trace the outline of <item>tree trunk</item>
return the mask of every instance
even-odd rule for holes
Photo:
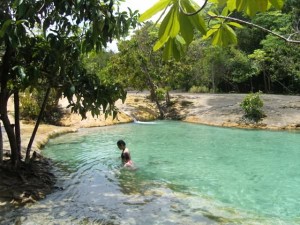
[[[166,105],[168,105],[168,107],[171,103],[169,91],[166,91],[166,96],[165,94],[166,98]]]
[[[154,83],[153,83],[151,78],[150,77],[149,75],[148,77],[148,81],[150,89],[150,90],[151,97],[152,95],[154,99],[153,99],[156,104],[160,114],[159,118],[162,119],[164,118],[164,112],[161,105],[160,104],[156,93],[156,89]]]
[[[2,134],[1,121],[0,124],[0,164],[4,163],[3,162],[3,139]]]
[[[28,163],[29,163],[30,159],[30,153],[32,145],[38,129],[40,123],[42,119],[42,116],[44,112],[46,105],[50,92],[51,88],[49,87],[46,92],[43,103],[42,104],[38,118],[36,123],[32,134],[27,148],[25,162]]]
[[[268,86],[266,74],[264,69],[263,71],[264,85],[265,93],[269,93],[268,88]]]
[[[17,166],[19,159],[18,155],[17,144],[13,127],[12,126],[9,119],[7,110],[8,100],[11,94],[9,90],[8,89],[8,81],[12,79],[10,71],[11,67],[11,62],[14,57],[14,52],[12,46],[8,43],[5,50],[5,54],[3,55],[2,62],[0,69],[0,82],[1,86],[0,91],[0,115],[9,140],[11,151],[11,161],[13,165]]]
[[[17,149],[19,157],[20,160],[22,158],[21,149],[21,139],[20,122],[20,118],[19,101],[19,91],[15,91],[14,94],[14,102],[15,120],[15,133],[17,145]]]
[[[162,119],[164,118],[164,112],[161,106],[157,97],[155,84],[154,83],[152,80],[152,79],[149,73],[146,65],[143,65],[142,68],[148,79],[147,78],[148,82],[148,85],[150,89],[150,93],[152,97],[153,96],[154,99],[153,99],[156,104],[160,114],[159,118]]]
[[[213,93],[217,92],[216,91],[215,78],[214,69],[213,71],[213,66],[211,66],[211,70],[212,84]]]
[[[13,165],[17,165],[19,161],[19,157],[17,149],[17,144],[15,136],[14,129],[12,125],[9,120],[7,113],[7,112],[5,113],[1,113],[1,117],[7,134],[9,140],[11,151],[11,160]]]

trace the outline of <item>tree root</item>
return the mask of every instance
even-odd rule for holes
[[[29,203],[33,203],[43,198],[54,190],[54,185],[56,180],[54,175],[50,172],[51,168],[51,164],[50,161],[39,156],[32,160],[31,160],[29,164],[25,164],[23,161],[19,163],[18,167],[12,166],[9,160],[3,162],[0,166],[0,201],[9,203],[13,204],[22,205]]]

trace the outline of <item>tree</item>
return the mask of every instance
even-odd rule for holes
[[[104,86],[96,75],[90,74],[84,69],[80,59],[81,55],[94,49],[99,51],[111,40],[127,34],[130,27],[136,24],[137,12],[119,12],[117,5],[119,1],[108,0],[86,1],[80,0],[76,1],[66,0],[9,0],[0,2],[0,45],[2,50],[0,65],[0,116],[8,136],[11,149],[11,162],[16,165],[20,159],[18,152],[18,133],[14,129],[8,117],[7,106],[8,100],[13,94],[17,96],[18,92],[26,88],[44,85],[46,89],[54,88],[68,98],[72,110],[81,114],[83,118],[89,110],[95,115],[99,115],[101,111],[108,113],[115,109],[114,102],[119,98],[125,99],[126,92],[119,86]],[[27,151],[27,157],[31,147],[29,143]],[[18,125],[18,115],[14,121]],[[14,105],[18,108],[18,102]]]
[[[200,31],[205,38],[211,38],[212,44],[215,45],[226,46],[238,43],[237,42],[237,37],[233,28],[242,28],[241,24],[244,24],[258,28],[265,32],[270,33],[288,42],[295,43],[300,43],[300,40],[294,39],[295,35],[291,35],[285,36],[258,25],[252,23],[247,21],[232,17],[230,15],[235,12],[243,12],[252,18],[257,12],[264,12],[271,7],[278,9],[282,8],[284,4],[284,0],[257,0],[253,1],[243,0],[205,0],[202,7],[198,6],[193,0],[160,0],[152,7],[142,14],[139,20],[144,21],[150,18],[157,13],[162,11],[161,18],[166,12],[166,14],[161,23],[159,31],[159,38],[153,48],[155,51],[164,46],[165,58],[171,57],[180,58],[180,57],[184,51],[182,46],[188,46],[192,41],[194,37],[194,30]],[[202,12],[204,8],[212,4],[214,4],[224,9],[219,12],[215,12],[209,11],[205,16]],[[208,20],[209,27],[206,26],[205,19]]]
[[[170,104],[169,90],[182,87],[179,84],[181,80],[186,79],[188,72],[189,74],[190,67],[184,63],[175,60],[163,61],[162,59],[164,52],[162,51],[157,51],[155,53],[152,49],[153,44],[157,41],[157,27],[151,23],[147,23],[140,29],[135,31],[135,33],[130,40],[121,41],[118,46],[119,48],[119,53],[112,57],[107,69],[106,74],[109,74],[110,79],[116,80],[125,86],[140,90],[148,89],[150,92],[151,99],[155,102],[160,112],[160,117],[164,118],[164,110],[160,100],[162,95],[163,97],[165,93],[166,104]]]

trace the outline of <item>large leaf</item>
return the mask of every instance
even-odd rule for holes
[[[188,17],[181,12],[180,11],[179,16],[180,30],[181,34],[185,41],[188,46],[193,40],[194,36],[194,30],[192,25]]]
[[[227,24],[238,28],[242,28],[244,27],[240,24],[235,22],[228,22]]]
[[[212,36],[212,45],[216,45],[225,47],[229,45],[236,44],[237,44],[237,38],[235,33],[233,29],[225,23],[221,24],[217,24],[212,27],[212,29],[207,32],[207,35],[202,39],[206,39],[211,36]]]
[[[268,7],[271,3],[275,8],[280,9],[283,7],[284,1],[285,0],[228,0],[227,2],[227,6],[230,11],[234,11],[234,10],[246,12],[245,13],[250,16],[254,16],[257,12],[265,12],[268,8]]]
[[[236,6],[238,11],[242,11],[246,12],[249,16],[254,16],[257,12],[261,11],[262,12],[267,10],[268,6],[268,0],[236,0]]]
[[[202,16],[198,13],[196,15],[190,16],[188,17],[192,25],[203,34],[205,35],[207,31],[205,22]],[[181,1],[182,5],[185,10],[190,13],[195,12],[197,9],[194,8],[189,1]]]
[[[142,22],[150,18],[167,7],[170,3],[173,0],[161,0],[159,1],[150,8],[143,13],[139,18],[139,21]]]
[[[180,52],[177,47],[176,43],[176,39],[174,38],[170,38],[166,44],[163,52],[163,59],[166,60],[167,60],[173,57],[177,60],[181,59],[180,58]]]
[[[222,39],[223,37],[222,41],[223,46],[227,46],[233,44],[233,45],[237,44],[237,38],[236,34],[232,28],[226,24],[223,24],[223,34]]]
[[[280,9],[282,8],[284,4],[284,0],[269,0],[270,2],[275,8]]]
[[[217,25],[212,26],[210,30],[209,29],[207,33],[204,37],[203,35],[203,39],[207,39],[212,35],[217,32],[220,28],[220,24],[215,24]]]
[[[23,0],[15,0],[13,4],[13,8],[16,8],[23,3]]]
[[[170,32],[170,36],[171,38],[175,38],[179,32],[180,30],[180,24],[178,16],[179,14],[178,6],[177,8],[175,4],[174,6],[174,12],[172,16],[174,16],[170,19],[172,19],[172,26]]]
[[[222,43],[222,29],[218,29],[217,31],[216,29],[216,33],[215,31],[212,39],[212,45],[220,45],[221,47]]]
[[[227,2],[227,6],[230,11],[232,11],[236,10],[236,0],[228,0]]]
[[[170,38],[175,38],[179,32],[180,30],[180,24],[178,18],[178,9],[175,4],[170,10],[167,15],[164,19],[160,27],[159,32],[159,39],[157,43],[155,45],[153,49],[155,51],[162,47],[169,39]]]
[[[170,10],[163,20],[160,26],[158,34],[158,40],[153,48],[154,52],[155,51],[159,49],[168,41],[169,37],[169,33],[172,26],[172,19],[174,11],[174,8],[171,8]]]
[[[13,20],[8,19],[10,20],[6,20],[2,26],[0,32],[0,38],[3,38],[8,27],[11,25],[12,21]]]
[[[210,2],[217,4],[219,6],[224,6],[226,4],[227,0],[210,0]]]

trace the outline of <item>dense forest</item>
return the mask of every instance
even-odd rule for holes
[[[82,58],[86,67],[91,73],[95,73],[106,83],[114,84],[119,82],[125,89],[144,90],[149,90],[158,95],[173,90],[214,93],[244,93],[261,91],[265,93],[286,94],[299,94],[300,90],[300,44],[288,43],[270,33],[251,25],[252,24],[260,26],[280,35],[290,35],[295,39],[299,38],[300,20],[300,1],[288,0],[281,11],[273,9],[265,13],[259,13],[252,17],[235,11],[233,17],[249,22],[250,25],[239,26],[236,30],[238,41],[236,45],[230,45],[226,47],[220,47],[216,45],[211,45],[209,38],[205,38],[199,33],[195,33],[195,38],[187,48],[183,57],[178,60],[163,60],[163,50],[153,51],[153,47],[158,37],[158,25],[151,22],[141,23],[129,40],[122,40],[118,42],[118,52],[105,52],[99,53],[93,52]],[[222,9],[210,4],[205,10],[217,13]],[[207,24],[212,27],[215,24]]]

